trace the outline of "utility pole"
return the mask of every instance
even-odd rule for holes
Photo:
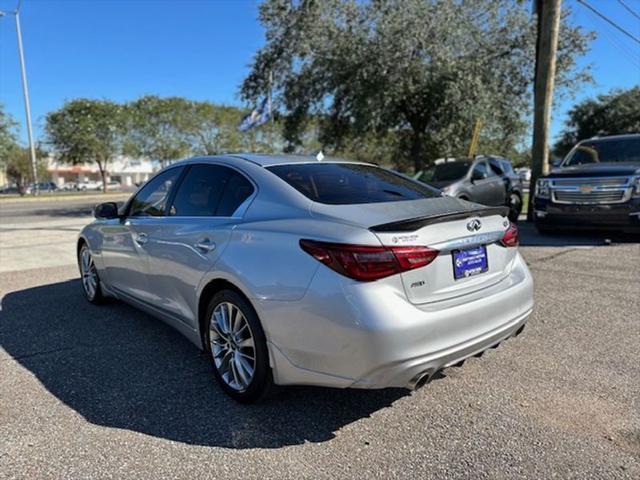
[[[551,114],[556,66],[556,58],[561,12],[561,0],[534,0],[535,10],[537,14],[538,32],[536,51],[534,90],[534,117],[532,151],[532,170],[528,210],[528,221],[533,220],[533,201],[536,182],[539,177],[548,172],[549,153],[548,149],[549,139],[549,127]]]
[[[15,18],[18,50],[21,69],[21,75],[25,106],[27,129],[28,136],[34,186],[34,194],[38,196],[38,188],[37,167],[35,147],[33,139],[30,105],[28,86],[25,63],[20,22],[19,16],[20,2],[19,2],[17,7],[13,14]],[[5,16],[5,12],[0,11],[0,17]]]

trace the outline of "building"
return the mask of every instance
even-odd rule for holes
[[[107,165],[107,182],[118,182],[123,188],[136,186],[144,182],[149,179],[153,172],[159,169],[159,164],[146,159],[139,159],[123,156],[118,156]],[[72,165],[58,162],[53,156],[48,157],[48,165],[47,169],[53,182],[59,187],[63,187],[67,183],[76,183],[101,182],[100,172],[96,163],[91,163],[76,165]]]

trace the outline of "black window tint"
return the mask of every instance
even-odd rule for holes
[[[495,159],[491,159],[490,158],[489,163],[491,169],[496,175],[500,176],[504,174],[504,171],[502,163]]]
[[[446,181],[459,180],[467,175],[471,162],[467,161],[456,161],[452,162],[448,162],[435,165],[428,167],[422,174],[419,179],[419,180],[427,183],[432,182]]]
[[[218,165],[192,165],[179,187],[170,210],[170,215],[185,216],[213,216],[215,215],[228,179],[233,172],[231,169]]]
[[[172,187],[175,183],[182,169],[183,168],[172,168],[159,174],[149,181],[132,200],[129,210],[129,216],[164,216],[167,200]]]
[[[253,193],[254,189],[251,183],[242,175],[236,172],[235,172],[229,177],[221,200],[216,212],[216,216],[232,216],[239,206]]]
[[[439,192],[420,183],[416,182],[384,169],[369,165],[342,163],[319,163],[309,164],[296,164],[272,166],[268,169],[304,195],[314,201],[327,204],[359,204],[389,202],[436,197],[440,196]]]

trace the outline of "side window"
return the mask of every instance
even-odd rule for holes
[[[167,200],[172,187],[178,178],[183,167],[178,168],[172,168],[159,174],[143,187],[133,199],[129,208],[129,216],[164,216]]]
[[[253,185],[242,175],[236,172],[233,172],[228,181],[220,203],[216,212],[216,216],[232,216],[233,214],[244,201],[253,193],[254,189]]]
[[[254,187],[245,177],[234,170],[224,166],[200,164],[192,166],[179,187],[169,213],[173,216],[232,216],[237,209],[254,191]]]
[[[489,159],[489,164],[490,168],[496,175],[501,176],[504,174],[503,166],[499,161],[494,159]]]
[[[219,165],[209,165],[201,164],[192,166],[180,185],[170,210],[170,215],[175,216],[212,216],[216,215],[216,211],[228,180],[234,171]]]
[[[506,174],[511,175],[515,173],[513,169],[512,164],[507,160],[505,160],[501,163],[502,169]]]
[[[479,162],[474,166],[472,174],[472,178],[476,180],[487,178],[489,175],[488,169],[486,164],[484,161],[480,162]]]

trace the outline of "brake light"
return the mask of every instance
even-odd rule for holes
[[[518,246],[519,242],[519,234],[517,226],[513,223],[510,223],[501,240],[501,244],[506,247],[514,247]]]
[[[316,259],[335,271],[350,278],[362,281],[373,281],[401,272],[425,266],[432,262],[438,255],[439,251],[422,246],[384,247],[329,243],[303,239],[299,241],[302,249]]]

